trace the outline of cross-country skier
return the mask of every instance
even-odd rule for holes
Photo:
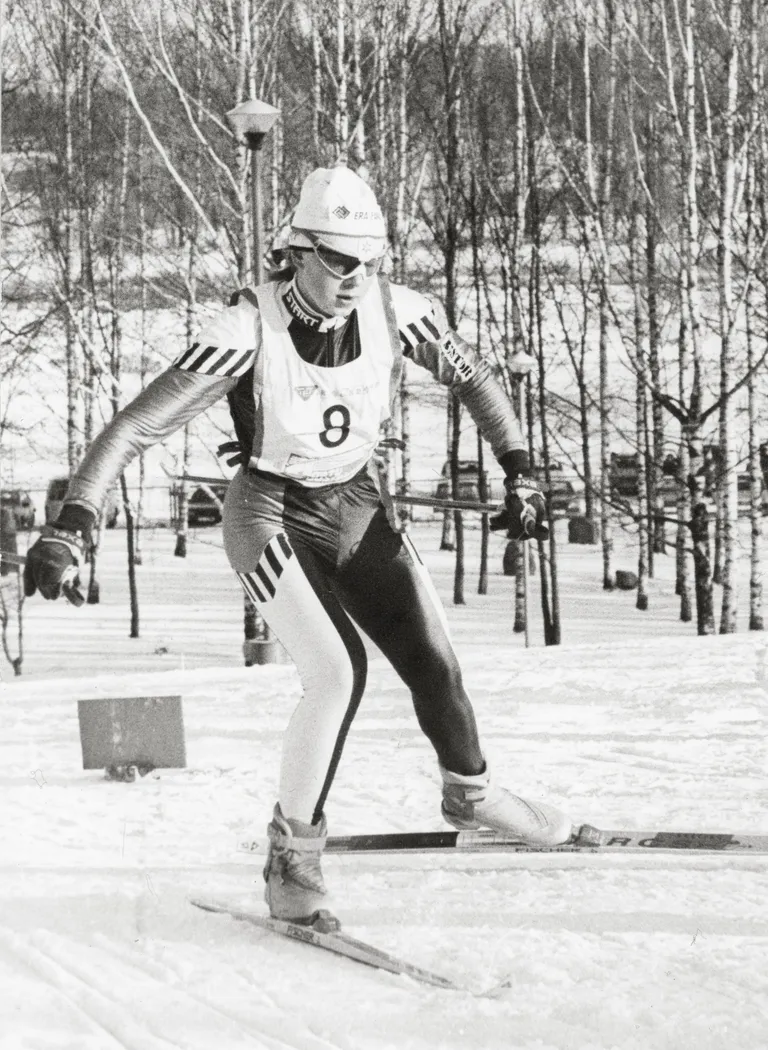
[[[289,271],[276,280],[242,290],[236,302],[203,327],[197,341],[114,418],[92,444],[71,481],[58,521],[43,530],[25,560],[25,592],[54,600],[83,559],[105,495],[130,460],[226,396],[244,462],[224,502],[223,531],[227,556],[245,591],[296,664],[303,690],[284,737],[278,798],[268,830],[270,846],[265,870],[266,898],[272,916],[333,929],[337,924],[326,903],[320,859],[327,835],[324,808],[366,681],[366,655],[358,628],[377,644],[411,692],[418,722],[436,751],[442,781],[442,814],[457,829],[486,828],[542,846],[563,843],[573,835],[571,820],[555,808],[520,798],[499,785],[484,756],[473,711],[438,600],[411,542],[389,520],[373,464],[374,453],[398,392],[404,357],[428,369],[437,380],[454,390],[492,448],[506,475],[506,505],[511,535],[521,539],[546,534],[544,499],[530,479],[526,447],[514,411],[487,363],[450,328],[435,304],[418,292],[389,282],[380,272],[387,242],[384,218],[371,188],[347,167],[314,170],[304,182],[289,237]]]

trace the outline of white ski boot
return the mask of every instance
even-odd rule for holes
[[[453,773],[440,766],[443,783],[442,815],[448,823],[459,830],[474,830],[485,828],[531,845],[554,846],[571,841],[576,833],[571,821],[567,816],[552,806],[530,802],[517,796],[493,783],[487,766],[482,774],[464,776]]]
[[[303,925],[310,925],[323,932],[332,932],[340,928],[340,923],[327,908],[323,908],[327,892],[320,865],[320,861],[327,837],[327,825],[324,815],[318,825],[307,824],[297,820],[284,817],[278,803],[275,807],[273,818],[267,829],[270,844],[264,871],[265,886],[265,899],[273,918]]]

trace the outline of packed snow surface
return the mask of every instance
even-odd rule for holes
[[[444,991],[362,966],[189,905],[189,895],[261,899],[261,855],[243,852],[242,842],[260,841],[274,802],[282,732],[299,692],[292,665],[241,666],[242,602],[213,529],[198,532],[185,561],[173,558],[173,536],[163,529],[146,535],[139,577],[142,638],[129,640],[121,532],[108,535],[100,563],[103,603],[78,609],[36,598],[26,603],[24,676],[3,681],[0,708],[0,1047],[4,1050],[285,1050],[432,1050],[614,1050],[763,1050],[768,1043],[768,920],[765,909],[768,857],[728,854],[327,856],[323,867],[346,930],[462,984],[464,991]],[[602,591],[598,548],[562,548],[563,646],[542,646],[536,575],[531,580],[531,645],[512,632],[513,582],[499,572],[503,540],[492,540],[490,594],[476,595],[476,533],[471,533],[465,606],[452,606],[452,555],[438,551],[439,530],[423,524],[413,531],[443,595],[490,761],[497,777],[516,792],[567,808],[575,820],[616,828],[768,833],[766,643],[761,633],[697,639],[692,625],[678,622],[669,558],[660,560],[648,612],[635,611],[633,594]],[[418,727],[406,691],[381,657],[372,649],[367,693],[353,727],[327,809],[331,834],[441,829],[438,770]],[[105,697],[182,695],[187,765],[120,784],[83,769],[76,700]]]

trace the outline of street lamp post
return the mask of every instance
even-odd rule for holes
[[[263,258],[264,253],[262,178],[262,149],[264,140],[280,113],[275,107],[257,99],[248,99],[225,114],[238,138],[244,141],[250,155],[251,244],[252,248],[251,269],[252,279],[255,285],[261,284],[264,276]],[[283,657],[282,647],[271,635],[268,626],[247,597],[245,597],[244,614],[244,639],[243,650],[246,666],[269,663],[280,663]]]
[[[251,163],[251,213],[252,235],[252,276],[255,283],[260,284],[263,278],[263,210],[262,187],[262,150],[264,139],[271,129],[279,114],[279,110],[265,102],[255,99],[250,99],[241,103],[227,113],[227,118],[239,139],[243,140],[250,153]]]

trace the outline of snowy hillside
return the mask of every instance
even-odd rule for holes
[[[0,1049],[5,1050],[284,1050],[690,1050],[763,1050],[768,1028],[768,924],[763,913],[768,856],[700,855],[581,855],[327,856],[324,869],[347,930],[462,984],[468,991],[444,991],[371,970],[189,906],[189,894],[261,895],[260,857],[239,851],[243,839],[261,839],[274,800],[281,736],[299,687],[292,666],[240,667],[241,599],[223,560],[218,530],[200,531],[185,563],[171,557],[172,536],[160,530],[148,536],[140,580],[142,639],[128,640],[121,532],[108,535],[102,560],[104,604],[75,611],[62,603],[28,602],[25,677],[1,684],[0,753],[3,804],[0,808]],[[677,620],[669,566],[662,564],[646,615],[633,610],[633,595],[599,590],[599,550],[563,547],[564,646],[545,649],[534,621],[531,649],[511,633],[512,581],[498,573],[502,541],[495,538],[490,596],[479,598],[469,575],[466,607],[447,609],[490,759],[500,779],[514,790],[565,807],[575,819],[615,827],[768,833],[768,674],[763,634],[698,639]],[[331,833],[440,829],[438,771],[401,684],[374,652],[367,689],[327,809]],[[182,695],[188,768],[158,771],[129,785],[82,767],[76,699],[174,694]],[[451,593],[451,558],[436,550],[437,529],[421,526],[415,535],[444,595]],[[472,533],[469,569],[475,571],[476,542]],[[538,580],[532,579],[532,609],[537,610]],[[492,998],[473,995],[502,984]]]

